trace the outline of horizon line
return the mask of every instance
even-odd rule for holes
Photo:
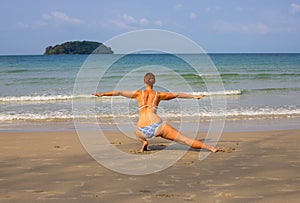
[[[299,52],[216,52],[198,53],[150,53],[152,52],[146,53],[128,53],[123,55],[135,54],[137,55],[140,54],[145,54],[143,55],[150,54],[180,54],[178,55],[183,54],[220,54],[300,54],[300,50]],[[49,55],[41,54],[37,54],[31,53],[33,54],[0,54],[0,56],[57,56],[74,55],[91,55],[89,54],[57,54]],[[112,54],[98,54],[101,55],[119,55],[114,53]],[[123,54],[118,54],[121,55]]]

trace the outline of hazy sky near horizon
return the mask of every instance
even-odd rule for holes
[[[0,55],[21,54],[42,54],[47,46],[75,40],[88,40],[104,42],[122,33],[140,29],[162,29],[172,31],[184,35],[197,43],[207,52],[227,53],[236,52],[300,52],[300,0],[184,0],[153,0],[149,1],[143,0],[113,0],[109,1],[99,0],[88,0],[84,1],[70,0],[2,0],[0,10],[1,35],[0,40]]]

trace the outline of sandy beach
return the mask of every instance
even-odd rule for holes
[[[0,203],[213,203],[300,203],[300,0],[278,1],[229,0],[225,1],[72,1],[44,0],[10,1],[1,1],[0,16],[1,29],[0,48]],[[209,146],[184,138],[186,137],[198,140]],[[198,149],[192,149],[178,143],[185,143]],[[166,138],[150,137],[158,134]],[[177,129],[183,136],[176,137]],[[149,140],[148,147],[144,135]]]
[[[226,152],[219,152],[211,155],[203,161],[198,160],[199,153],[194,150],[189,150],[184,157],[168,169],[151,175],[137,176],[120,174],[109,170],[99,164],[85,151],[78,138],[76,132],[0,132],[1,151],[0,178],[1,187],[0,192],[0,202],[274,202],[297,202],[300,197],[300,177],[299,173],[300,165],[300,130],[287,130],[283,131],[247,132],[224,132],[217,146],[235,148]],[[134,150],[139,148],[139,142],[128,139],[119,132],[107,132],[106,136],[110,137],[113,144],[117,145],[121,150],[130,153]],[[151,140],[150,148],[156,149],[163,145],[168,145],[167,141],[156,138]],[[199,133],[198,138],[202,139],[205,133]],[[147,154],[140,154],[140,156],[147,156]]]

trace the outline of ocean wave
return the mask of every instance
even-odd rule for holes
[[[220,73],[209,73],[191,74],[186,74],[185,76],[189,77],[198,76],[205,78],[208,77],[206,78],[220,77],[224,79],[236,78],[247,79],[245,78],[258,79],[279,78],[288,77],[299,77],[300,75],[300,73],[296,72],[286,73],[272,73],[268,72],[264,73],[259,72],[255,73],[256,72],[243,73],[239,73],[231,72],[227,73],[222,72]]]
[[[9,70],[1,71],[1,73],[9,73],[7,74],[17,73],[30,72],[30,70],[26,69],[17,69],[13,70]]]
[[[292,87],[294,88],[261,88],[248,90],[244,90],[244,92],[283,92],[285,93],[289,91],[300,91],[300,88],[296,87]]]
[[[92,95],[39,95],[29,96],[23,95],[25,96],[12,96],[0,97],[0,102],[47,102],[65,100],[85,99],[92,99],[97,98],[91,94]],[[205,91],[201,92],[194,92],[189,94],[192,94],[197,95],[201,94],[209,96],[218,95],[238,95],[243,93],[243,90],[226,90],[224,91],[219,91],[209,92]],[[101,99],[109,99],[112,97],[101,97]],[[114,97],[114,99],[119,98],[123,98],[121,97]]]
[[[73,115],[69,114],[61,114],[57,112],[56,113],[48,114],[36,114],[32,113],[18,114],[10,115],[0,114],[0,121],[40,121],[59,120],[69,120],[74,119]]]
[[[66,100],[70,100],[82,98],[94,98],[94,96],[92,95],[80,95],[76,96],[70,95],[37,95],[33,96],[14,96],[0,97],[0,102],[31,102],[38,101],[36,102],[43,101],[49,101]]]
[[[212,112],[207,111],[195,112],[196,111],[188,112],[159,112],[160,117],[164,120],[181,120],[184,122],[185,119],[189,120],[192,119],[196,121],[197,119],[206,120],[210,120],[216,118],[222,118],[239,120],[248,119],[254,120],[257,119],[265,119],[288,118],[300,118],[300,107],[288,107],[272,108],[267,107],[263,108],[231,109],[226,111]],[[83,120],[87,119],[96,118],[101,122],[112,121],[118,122],[118,121],[122,122],[127,120],[129,121],[132,119],[137,121],[138,115],[134,112],[130,114],[119,112],[117,114],[109,113],[93,113],[81,115],[75,115],[71,112],[52,111],[54,112],[40,113],[20,113],[10,114],[0,113],[0,121],[62,121],[66,120],[79,119]]]
[[[198,94],[202,94],[208,96],[217,96],[221,95],[219,96],[226,95],[239,95],[243,94],[244,90],[226,90],[222,91],[218,91],[204,92],[200,92],[192,93],[196,95]]]

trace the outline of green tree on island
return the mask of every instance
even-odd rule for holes
[[[71,42],[66,42],[62,44],[58,45],[52,46],[47,47],[44,53],[46,55],[50,55],[69,54],[92,54],[90,53],[99,54],[112,54],[113,52],[110,47],[108,47],[103,44],[98,42],[88,41],[75,41]]]

